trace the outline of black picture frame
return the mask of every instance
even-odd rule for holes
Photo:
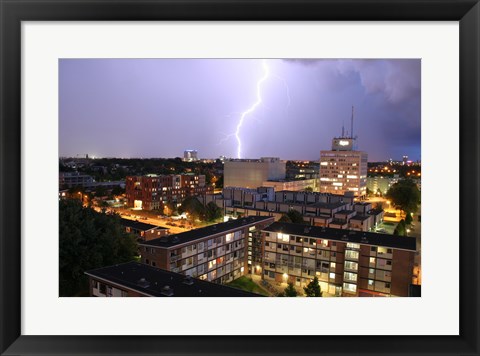
[[[480,83],[479,77],[480,55],[480,6],[477,0],[324,0],[221,0],[136,0],[111,1],[105,0],[0,0],[1,22],[0,52],[1,56],[0,78],[1,84],[0,101],[0,198],[0,276],[1,280],[0,319],[0,350],[3,355],[83,355],[210,354],[260,355],[271,354],[350,354],[362,355],[381,354],[414,355],[438,354],[447,355],[479,355],[479,234],[478,225],[480,145],[479,117]],[[21,21],[34,21],[205,20],[242,21],[247,20],[376,21],[460,21],[460,176],[460,336],[452,336],[188,336],[21,336],[21,273],[20,269],[21,195]]]

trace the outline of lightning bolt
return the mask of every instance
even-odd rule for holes
[[[236,138],[238,143],[237,150],[237,157],[241,159],[241,153],[242,143],[239,134],[240,134],[240,130],[246,117],[253,112],[254,112],[257,107],[262,103],[261,88],[262,84],[269,78],[270,70],[265,59],[261,61],[264,70],[264,74],[257,83],[257,100],[250,108],[243,112],[237,125],[235,133]]]
[[[257,100],[245,111],[241,115],[237,124],[235,132],[228,135],[222,134],[226,136],[220,140],[219,145],[228,140],[230,137],[235,136],[237,143],[237,158],[241,158],[242,150],[242,144],[240,136],[240,131],[246,117],[251,115],[261,104],[265,105],[262,100],[261,90],[263,83],[271,77],[275,78],[279,80],[283,83],[285,90],[286,95],[288,100],[285,108],[286,110],[290,106],[291,100],[290,92],[289,87],[285,79],[275,74],[270,74],[270,68],[267,63],[267,60],[263,59],[262,61],[262,65],[264,72],[263,76],[257,81],[256,90],[257,94],[256,96]]]

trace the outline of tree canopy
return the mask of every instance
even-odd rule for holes
[[[303,288],[307,297],[322,297],[323,293],[321,290],[321,287],[320,287],[318,278],[315,276],[313,280],[305,287]]]
[[[391,186],[386,195],[387,198],[390,199],[394,207],[395,207],[406,212],[417,212],[420,201],[421,195],[415,182],[409,179],[405,179],[398,182]]]
[[[287,297],[296,297],[298,293],[294,286],[292,282],[289,282],[287,287],[286,287],[284,291],[284,295]]]
[[[80,201],[75,199],[68,199],[59,201],[59,278],[60,296],[74,296],[88,292],[88,279],[84,273],[88,270],[130,261],[134,260],[137,253],[137,246],[135,237],[125,232],[118,215],[99,213],[89,207],[83,207]]]
[[[215,202],[210,202],[206,205],[205,210],[205,217],[206,221],[211,222],[215,221],[223,217],[223,210],[219,207],[217,206]]]
[[[205,218],[206,210],[202,203],[195,197],[190,196],[192,197],[189,197],[185,198],[180,207],[178,210],[181,214],[182,213],[184,212],[189,214],[193,219],[194,221],[195,219],[204,220]]]
[[[281,218],[280,217],[279,222],[283,222],[301,224],[307,224],[307,222],[305,222],[301,213],[296,210],[292,209],[291,208],[287,214],[283,214]]]

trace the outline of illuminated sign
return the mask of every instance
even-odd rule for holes
[[[351,143],[349,141],[345,140],[340,140],[339,143],[339,145],[343,146],[347,146]]]

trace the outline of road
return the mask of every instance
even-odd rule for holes
[[[115,212],[119,214],[123,218],[131,220],[135,220],[157,226],[163,227],[169,229],[169,234],[175,234],[180,233],[191,230],[191,228],[183,228],[179,226],[171,226],[166,223],[171,223],[169,218],[165,218],[153,217],[150,214],[143,211],[134,211],[129,209],[113,208],[106,208],[106,212]],[[95,210],[101,211],[101,208],[95,206]],[[178,224],[174,220],[173,223]]]

